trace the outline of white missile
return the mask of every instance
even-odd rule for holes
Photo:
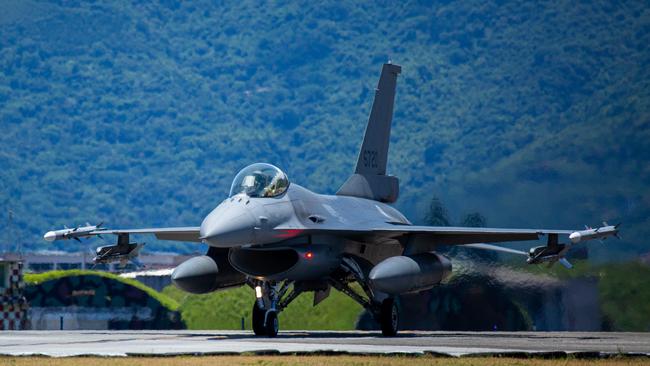
[[[597,228],[590,228],[585,230],[573,232],[569,236],[570,241],[575,244],[584,241],[596,239],[601,239],[606,238],[610,236],[617,236],[618,232],[618,226],[621,224],[613,225],[608,225],[604,222],[604,226]]]
[[[101,223],[97,225],[91,225],[87,224],[87,226],[61,229],[61,230],[50,231],[45,234],[43,238],[47,241],[52,241],[64,239],[74,239],[79,241],[79,238],[84,237],[91,236],[94,231],[105,229],[101,227],[102,223]]]

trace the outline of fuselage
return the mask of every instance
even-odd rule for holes
[[[227,198],[216,207],[203,221],[200,228],[200,237],[210,246],[225,248],[254,245],[269,245],[299,236],[306,230],[335,229],[372,228],[387,223],[410,225],[408,219],[392,206],[376,201],[355,197],[318,194],[292,182],[284,194],[273,198],[250,197],[243,193]]]
[[[356,197],[317,194],[293,182],[282,195],[270,198],[250,197],[245,194],[237,194],[224,200],[202,222],[200,232],[202,240],[210,246],[229,249],[229,261],[239,271],[253,277],[264,279],[288,279],[297,280],[316,279],[327,275],[338,268],[343,255],[352,255],[373,264],[388,257],[401,254],[401,247],[395,243],[377,243],[354,239],[354,229],[378,227],[386,222],[407,225],[411,224],[398,210],[384,203]],[[326,234],[332,229],[350,234],[346,236]]]

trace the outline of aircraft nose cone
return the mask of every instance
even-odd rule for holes
[[[50,231],[46,233],[43,238],[47,241],[54,241],[56,237],[56,233],[54,231]]]
[[[246,205],[240,202],[227,202],[220,205],[205,218],[200,228],[200,235],[209,245],[217,247],[231,247],[254,243],[254,229],[257,225],[257,221]]]

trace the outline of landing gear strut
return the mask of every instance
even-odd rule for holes
[[[254,288],[256,293],[256,299],[253,305],[252,314],[252,325],[255,336],[264,336],[273,337],[277,336],[279,329],[279,325],[278,314],[285,308],[301,293],[294,288],[287,294],[292,281],[285,281],[281,283],[277,283],[263,282],[259,281],[251,284]]]
[[[381,328],[383,336],[391,337],[396,336],[399,328],[399,314],[397,304],[394,297],[374,292],[368,285],[367,281],[365,280],[364,273],[356,262],[349,258],[345,258],[342,265],[343,275],[333,276],[330,280],[331,285],[338,290],[351,298],[362,306],[371,313],[379,324]],[[350,287],[349,283],[357,282],[360,286],[366,296],[364,297]]]

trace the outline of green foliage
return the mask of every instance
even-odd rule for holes
[[[168,309],[174,311],[178,310],[179,305],[174,299],[151,288],[135,280],[121,277],[111,273],[98,271],[84,270],[55,270],[36,274],[34,273],[26,273],[24,276],[24,281],[28,284],[35,285],[65,277],[86,275],[103,277],[124,283],[137,288],[145,292],[150,296],[159,302]]]
[[[649,9],[644,2],[619,3],[571,2],[427,2],[323,1],[299,4],[271,3],[260,6],[257,1],[230,2],[100,2],[13,2],[0,14],[0,228],[7,242],[23,241],[27,249],[79,250],[82,246],[69,240],[46,245],[41,238],[46,230],[83,223],[105,221],[111,228],[196,225],[226,194],[235,172],[251,162],[264,161],[279,165],[294,182],[323,193],[333,193],[351,173],[372,100],[381,64],[390,59],[404,67],[398,85],[388,171],[401,179],[401,198],[397,205],[416,222],[424,219],[432,192],[443,198],[451,212],[483,212],[494,226],[523,227],[579,227],[605,219],[624,222],[624,244],[597,251],[601,258],[613,258],[646,252],[650,228],[650,124]],[[193,251],[195,247],[148,240],[147,250]],[[9,208],[15,212],[12,231],[5,214]]]
[[[251,320],[251,313],[255,295],[253,290],[247,286],[201,295],[194,295],[186,293],[172,286],[168,286],[162,292],[179,302],[182,318],[189,329],[241,329],[241,318],[245,318],[245,329],[252,329]],[[353,330],[357,319],[362,310],[361,306],[346,296],[332,289],[330,296],[317,306],[312,309],[313,293],[303,293],[297,298],[281,313],[279,318],[281,329],[324,330]]]
[[[621,264],[610,264],[599,267],[595,273],[599,279],[599,293],[601,301],[601,308],[605,317],[604,326],[608,329],[620,331],[650,331],[650,266],[636,262]]]

